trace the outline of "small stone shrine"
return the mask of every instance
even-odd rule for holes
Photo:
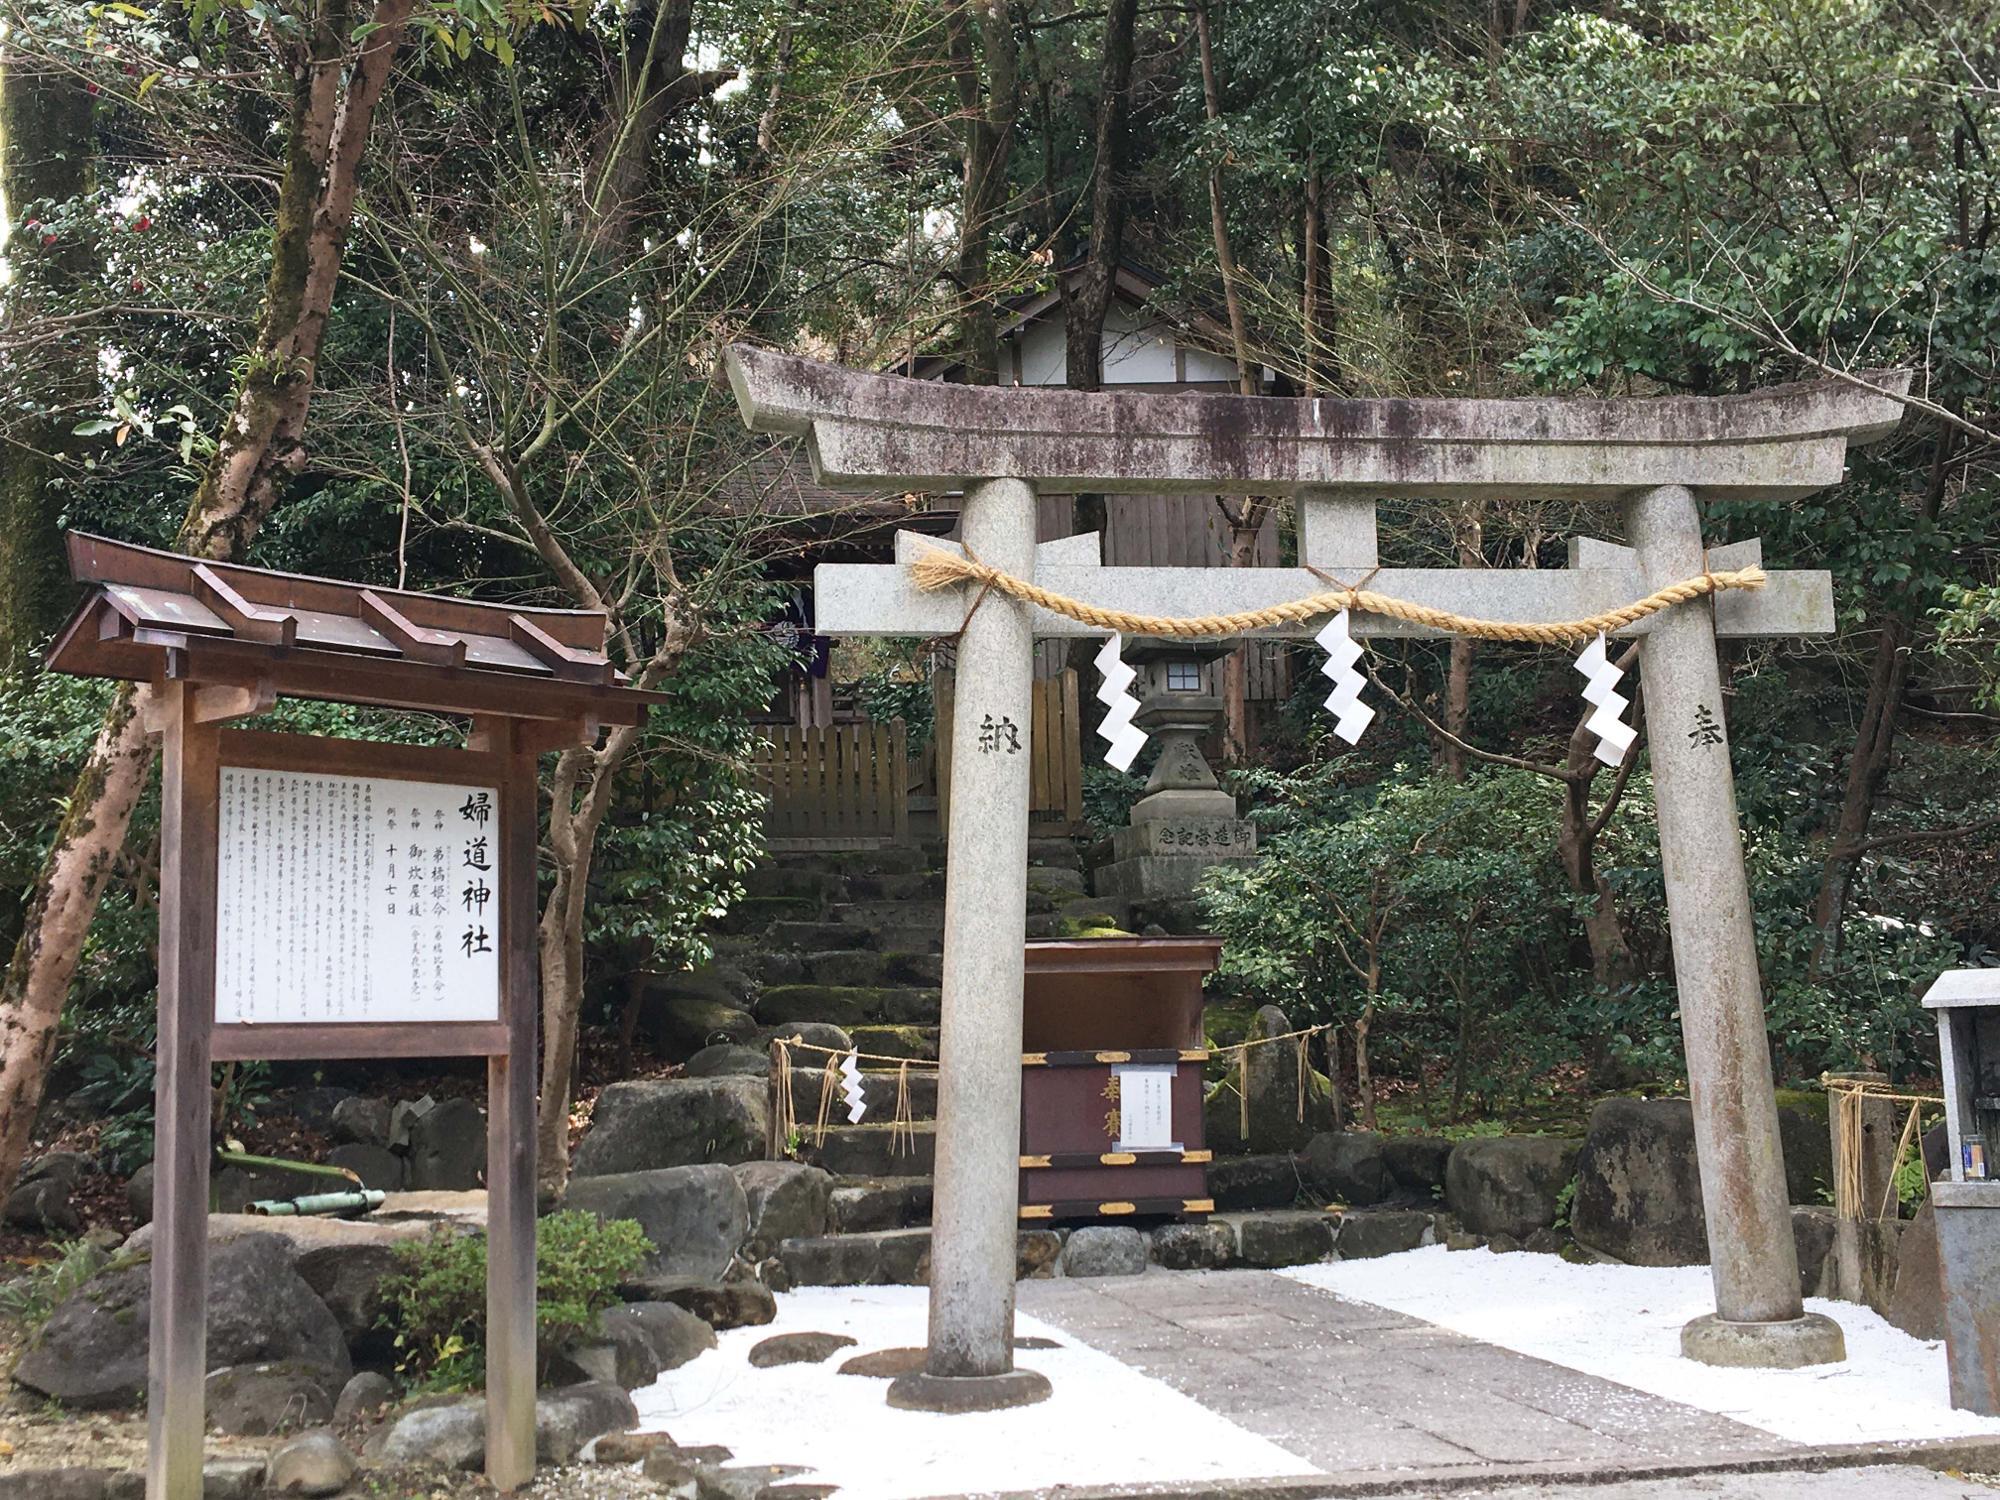
[[[1113,860],[1095,873],[1097,895],[1123,900],[1186,896],[1193,891],[1207,870],[1218,865],[1247,865],[1255,858],[1255,826],[1237,816],[1235,797],[1221,788],[1201,745],[1221,720],[1223,704],[1215,678],[1234,641],[1197,642],[1140,638],[1126,644],[1124,658],[1140,670],[1133,686],[1145,704],[1135,719],[1161,746],[1144,795],[1132,808],[1129,826],[1112,832]]]

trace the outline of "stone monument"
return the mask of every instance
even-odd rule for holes
[[[1113,861],[1095,872],[1096,894],[1123,901],[1184,897],[1191,894],[1207,870],[1219,865],[1245,866],[1255,860],[1255,826],[1238,817],[1234,796],[1221,788],[1201,745],[1218,723],[1224,707],[1214,678],[1235,642],[1196,642],[1144,638],[1127,641],[1122,655],[1141,672],[1133,687],[1145,704],[1134,720],[1160,747],[1144,796],[1131,809],[1129,826],[1112,832]]]

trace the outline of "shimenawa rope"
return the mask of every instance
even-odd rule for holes
[[[1767,577],[1759,566],[1705,573],[1664,587],[1626,606],[1580,620],[1540,623],[1494,621],[1464,616],[1354,586],[1334,589],[1260,609],[1197,617],[1154,616],[1107,608],[1053,592],[979,561],[976,557],[931,546],[908,563],[912,582],[930,592],[972,581],[1012,597],[1097,628],[1128,634],[1185,638],[1226,637],[1285,624],[1294,624],[1347,609],[1386,616],[1448,633],[1477,638],[1560,645],[1616,631],[1670,607],[1725,590],[1763,588]]]

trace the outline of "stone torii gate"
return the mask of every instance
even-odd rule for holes
[[[1138,613],[1187,617],[1263,608],[1326,590],[1309,569],[1100,568],[1094,536],[1035,545],[1037,492],[1280,492],[1297,497],[1300,561],[1354,582],[1377,567],[1375,502],[1388,497],[1559,496],[1620,501],[1630,547],[1583,541],[1562,570],[1380,569],[1367,586],[1383,594],[1467,616],[1519,623],[1586,618],[1702,572],[1756,561],[1755,542],[1705,552],[1698,500],[1801,497],[1842,480],[1847,447],[1881,438],[1897,425],[1907,371],[1716,398],[1461,400],[1329,400],[973,387],[870,374],[735,345],[725,363],[746,424],[758,431],[803,436],[818,483],[836,489],[963,490],[962,538],[982,562],[1066,596]],[[817,627],[828,634],[960,635],[947,876],[938,1129],[927,1369],[892,1386],[892,1403],[960,1411],[1018,1404],[1047,1395],[1045,1379],[1012,1364],[1029,761],[979,732],[983,719],[1029,722],[1033,639],[1105,633],[990,590],[919,591],[902,565],[921,540],[899,538],[898,565],[821,565],[816,572]],[[1834,625],[1829,574],[1788,571],[1753,593],[1727,593],[1651,616],[1618,633],[1644,638],[1641,672],[1671,933],[1717,1306],[1683,1330],[1683,1354],[1708,1363],[1792,1367],[1845,1357],[1839,1325],[1802,1309],[1715,640],[1827,633]],[[1356,612],[1355,635],[1436,634],[1398,620]],[[1270,633],[1312,635],[1306,624]]]

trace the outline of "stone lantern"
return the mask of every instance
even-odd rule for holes
[[[1989,1416],[2000,1415],[2000,1362],[1995,1359],[1994,1332],[2000,1325],[2000,1174],[1991,1154],[2000,1131],[2000,968],[1947,971],[1934,983],[1921,1002],[1937,1014],[1948,1142],[1948,1172],[1929,1186],[1935,1213],[1951,1399],[1953,1407]]]
[[[1158,743],[1159,753],[1144,796],[1133,806],[1128,827],[1113,831],[1113,861],[1096,871],[1097,894],[1122,901],[1184,896],[1192,892],[1206,870],[1218,864],[1247,865],[1255,857],[1255,827],[1238,817],[1234,797],[1222,789],[1202,750],[1202,742],[1220,722],[1224,706],[1218,685],[1223,660],[1234,648],[1234,642],[1197,642],[1140,638],[1127,641],[1122,656],[1140,672],[1131,689],[1143,704],[1134,721]]]

